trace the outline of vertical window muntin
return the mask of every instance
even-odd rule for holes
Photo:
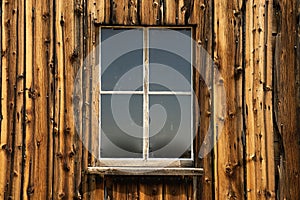
[[[194,157],[193,141],[194,137],[193,130],[194,132],[193,119],[193,55],[193,47],[192,32],[191,28],[183,27],[179,27],[171,28],[171,30],[188,30],[190,31],[190,56],[189,60],[190,64],[190,91],[162,91],[150,90],[149,77],[150,66],[149,61],[150,61],[149,50],[150,43],[149,30],[153,30],[157,29],[164,30],[170,30],[165,28],[159,27],[127,27],[123,30],[138,29],[143,29],[143,46],[139,48],[143,50],[143,59],[142,63],[143,69],[143,85],[142,90],[134,91],[114,91],[102,90],[101,83],[102,85],[102,69],[99,70],[100,84],[99,106],[100,118],[100,143],[99,154],[100,160],[139,160],[144,161],[151,162],[151,160],[183,160],[192,161]],[[101,157],[101,144],[102,130],[101,99],[101,95],[143,95],[143,101],[142,105],[143,109],[143,137],[142,158],[134,158],[134,156],[126,158],[127,157]],[[190,114],[191,118],[190,123],[190,155],[188,158],[166,157],[161,157],[153,158],[149,156],[151,153],[149,150],[150,139],[149,135],[150,131],[150,123],[149,119],[150,115],[150,95],[160,95],[162,96],[175,95],[175,97],[182,96],[190,96]],[[99,56],[100,66],[102,66],[101,58],[102,46],[101,34],[103,29],[122,29],[124,28],[112,27],[105,27],[100,29],[100,51]]]

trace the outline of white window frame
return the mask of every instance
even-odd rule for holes
[[[99,28],[99,73],[99,82],[100,86],[99,103],[99,152],[99,156],[100,166],[119,167],[158,167],[162,166],[177,167],[193,166],[194,158],[194,146],[193,142],[194,138],[194,112],[193,79],[194,52],[193,39],[193,28],[189,26],[164,27],[154,26],[147,27],[133,26],[104,26]],[[101,105],[101,96],[106,94],[130,94],[128,95],[138,94],[143,95],[143,158],[101,158],[101,130],[102,126]],[[191,158],[149,158],[149,95],[154,95],[187,95],[191,97],[190,109],[191,115],[191,142],[190,140]],[[143,91],[102,91],[101,82],[101,49],[101,28],[132,29],[143,29]],[[157,29],[168,29],[172,30],[181,29],[190,29],[191,35],[190,34],[191,42],[191,78],[191,90],[187,92],[161,91],[149,91],[149,29]]]

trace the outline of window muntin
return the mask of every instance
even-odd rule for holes
[[[177,160],[193,160],[193,107],[192,68],[192,40],[190,28],[167,29],[163,28],[101,28],[100,33],[101,42],[100,49],[100,63],[101,67],[100,82],[100,125],[101,129],[100,136],[100,160],[126,160],[130,159],[147,161],[164,159]],[[125,112],[132,120],[127,120]],[[187,37],[180,37],[183,33]]]

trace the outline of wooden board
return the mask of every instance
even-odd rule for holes
[[[217,143],[214,154],[215,198],[218,199],[244,199],[243,186],[244,173],[243,162],[243,151],[242,136],[243,130],[242,105],[242,74],[240,69],[242,65],[242,55],[241,57],[242,41],[240,35],[242,30],[241,15],[233,15],[242,11],[238,1],[230,1],[216,0],[214,3],[214,21],[215,41],[216,45],[214,51],[214,90],[213,97],[214,101],[213,105],[214,109],[214,122],[215,142],[217,139]]]

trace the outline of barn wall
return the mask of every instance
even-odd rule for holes
[[[238,199],[275,199],[276,192],[280,199],[300,199],[300,146],[299,125],[300,115],[299,44],[299,0],[150,0],[70,0],[62,1],[14,0],[1,1],[1,59],[0,76],[1,82],[0,165],[0,199],[101,199],[105,196],[111,199]],[[204,167],[204,175],[198,178],[184,177],[104,177],[84,174],[86,167],[97,165],[97,160],[85,147],[97,148],[94,142],[97,130],[93,124],[97,119],[98,104],[97,99],[97,59],[94,53],[97,45],[97,30],[100,25],[192,25],[195,29],[195,39],[210,55],[214,62],[214,68],[197,58],[196,63],[198,68],[207,67],[206,74],[195,74],[195,92],[200,100],[200,109],[196,108],[196,122],[200,122],[201,126],[197,128],[196,147],[200,146],[205,137],[210,121],[215,121],[215,140],[220,137],[214,150],[203,159],[196,158],[196,167]],[[211,106],[216,107],[225,97],[227,110],[212,119]],[[204,80],[217,70],[222,75],[216,80],[212,88],[207,88]],[[76,130],[74,115],[86,122],[78,125]],[[220,85],[225,85],[225,94],[220,93]],[[74,87],[74,83],[85,86],[80,90]],[[224,124],[223,130],[218,130],[219,124]],[[197,48],[195,53],[200,53],[201,49]]]

